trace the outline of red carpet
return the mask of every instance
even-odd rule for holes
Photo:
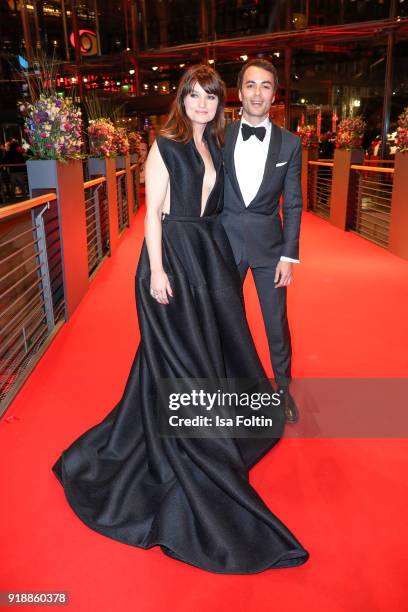
[[[125,234],[114,257],[99,271],[88,293],[69,323],[65,325],[0,423],[1,493],[1,568],[0,591],[67,591],[70,595],[70,611],[157,612],[167,608],[178,612],[266,612],[272,611],[374,612],[407,610],[406,585],[408,537],[406,519],[408,452],[407,439],[284,439],[251,472],[251,481],[273,512],[277,514],[310,552],[310,560],[299,568],[272,570],[252,576],[227,576],[211,574],[166,557],[158,548],[146,551],[113,541],[88,529],[71,510],[50,467],[62,450],[84,431],[101,420],[121,396],[138,341],[134,291],[134,276],[142,238],[143,213],[139,213],[134,227]],[[294,375],[301,377],[408,377],[408,314],[408,263],[356,236],[342,232],[310,214],[304,214],[301,253],[302,260],[289,293],[291,325],[294,349]],[[267,347],[251,277],[246,283],[247,311],[256,342],[264,363],[270,373]]]

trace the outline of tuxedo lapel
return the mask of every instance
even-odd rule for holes
[[[270,191],[270,182],[273,176],[279,156],[282,142],[282,133],[279,127],[271,121],[271,134],[267,157],[265,165],[263,177],[258,191],[253,200],[249,203],[248,207],[252,206],[257,199],[262,196],[265,190]]]
[[[244,201],[239,185],[237,178],[236,173],[234,158],[234,153],[237,140],[239,132],[240,124],[240,120],[232,124],[229,130],[228,136],[225,143],[224,152],[224,161],[226,170],[229,177],[232,185],[243,207],[245,207]]]

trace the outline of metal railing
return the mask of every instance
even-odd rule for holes
[[[348,229],[381,246],[387,247],[389,242],[389,231],[394,168],[386,167],[373,167],[357,165],[352,165],[351,169],[356,175],[356,187],[350,212],[348,225]]]
[[[330,216],[330,206],[333,170],[333,162],[313,161],[308,161],[308,183],[307,196],[308,202],[307,209],[326,219]]]
[[[119,232],[122,232],[129,224],[129,220],[127,200],[126,175],[126,170],[120,170],[116,171],[117,191],[118,220]]]
[[[370,164],[381,166],[390,166],[394,165],[395,161],[392,159],[364,159],[363,164],[366,165],[372,165]]]
[[[139,199],[139,165],[136,163],[130,166],[131,175],[131,179],[133,191],[133,212],[136,212],[140,204]]]
[[[0,416],[5,411],[65,319],[65,304],[60,233],[56,194],[49,193],[0,210]]]
[[[84,182],[85,198],[86,226],[87,234],[88,258],[88,274],[90,277],[109,252],[109,215],[106,182],[105,176]]]

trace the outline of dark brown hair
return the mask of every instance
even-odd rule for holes
[[[164,126],[160,131],[160,134],[166,137],[179,142],[185,143],[192,139],[193,135],[192,123],[186,113],[184,102],[185,97],[193,91],[197,82],[208,94],[212,94],[218,96],[218,105],[216,113],[213,119],[209,124],[210,133],[213,135],[218,145],[222,147],[225,122],[224,114],[225,92],[225,85],[218,73],[207,65],[194,65],[187,69],[180,80],[175,97],[167,120]]]
[[[238,89],[241,90],[243,85],[244,75],[246,70],[251,67],[256,67],[261,68],[267,71],[273,75],[274,79],[274,93],[276,93],[279,84],[278,73],[276,67],[269,61],[265,59],[260,58],[254,59],[247,62],[243,65],[238,75],[237,82]]]

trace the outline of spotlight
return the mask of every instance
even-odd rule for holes
[[[134,75],[135,73],[135,69],[129,69],[129,73],[130,75]]]
[[[214,64],[214,59],[209,59],[208,62],[210,64]]]
[[[241,59],[243,59],[241,60],[245,62],[246,60],[247,62],[248,56],[244,54],[245,55],[241,55],[240,58]]]
[[[185,63],[180,63],[179,66],[181,68],[183,68],[185,65]]]
[[[159,70],[158,69],[158,66],[152,66],[152,70],[155,71]]]

